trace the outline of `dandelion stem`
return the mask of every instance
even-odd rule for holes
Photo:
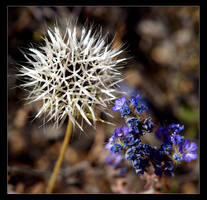
[[[56,179],[61,166],[62,162],[63,161],[66,149],[69,142],[72,131],[72,121],[69,119],[66,132],[64,140],[62,144],[60,153],[57,161],[55,165],[55,167],[50,178],[48,186],[46,190],[46,193],[52,193],[53,189],[55,185]]]

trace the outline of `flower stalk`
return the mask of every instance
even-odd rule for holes
[[[64,157],[68,144],[69,143],[72,131],[72,122],[69,118],[68,122],[67,129],[66,131],[64,140],[62,144],[60,153],[57,161],[55,165],[54,169],[50,178],[48,186],[46,190],[46,193],[52,193],[52,192],[54,188],[57,177],[60,170],[61,165],[63,161]]]

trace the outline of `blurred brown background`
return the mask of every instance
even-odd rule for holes
[[[158,125],[164,122],[185,124],[184,138],[195,141],[199,146],[199,7],[8,7],[8,145],[8,193],[44,193],[48,179],[58,155],[66,126],[65,124],[58,130],[54,130],[49,122],[42,128],[42,118],[32,121],[39,105],[24,105],[25,92],[17,87],[22,82],[16,78],[17,69],[25,60],[19,49],[28,48],[30,44],[36,45],[43,42],[41,38],[46,29],[47,25],[52,26],[57,22],[64,28],[65,19],[78,18],[79,24],[84,24],[86,20],[96,26],[101,24],[104,32],[109,32],[109,40],[116,34],[115,45],[123,43],[127,49],[124,56],[132,58],[122,72],[127,77],[124,83],[128,87],[134,88],[142,94],[147,102],[154,120]],[[134,171],[130,169],[125,178],[116,176],[116,171],[105,163],[105,158],[108,152],[103,146],[115,127],[109,125],[98,123],[97,130],[85,125],[85,133],[74,130],[54,192],[61,193],[138,193],[144,190],[145,181],[136,176]],[[175,176],[169,179],[170,190],[161,186],[161,192],[174,193],[199,193],[199,159],[188,163],[184,163],[176,169]],[[160,144],[152,135],[145,139],[154,146]],[[115,119],[107,118],[107,120],[115,123],[120,126],[120,119],[116,112]]]

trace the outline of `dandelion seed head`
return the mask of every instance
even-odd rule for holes
[[[54,120],[56,126],[67,116],[68,116],[75,126],[76,124],[82,130],[82,126],[78,123],[77,119],[80,115],[88,124],[92,125],[88,116],[95,122],[96,118],[94,110],[95,106],[103,111],[110,102],[116,98],[116,88],[118,83],[122,81],[122,77],[119,69],[122,63],[127,58],[119,58],[123,51],[122,47],[116,49],[112,48],[112,43],[106,43],[106,35],[103,35],[101,29],[93,31],[92,27],[83,27],[77,31],[77,25],[68,24],[63,35],[57,25],[54,29],[48,29],[47,35],[43,37],[45,44],[37,48],[29,48],[29,52],[23,54],[27,60],[27,65],[21,67],[19,76],[23,76],[25,81],[21,86],[29,91],[28,95],[26,99],[29,103],[39,101],[43,102],[42,106],[36,115],[35,118],[39,117],[46,113],[47,121]]]

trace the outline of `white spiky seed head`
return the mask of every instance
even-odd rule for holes
[[[94,110],[95,106],[102,110],[106,108],[108,103],[115,99],[116,89],[117,83],[122,81],[122,77],[118,69],[125,58],[117,58],[123,51],[121,47],[117,49],[112,48],[112,42],[107,44],[106,39],[106,35],[102,35],[101,28],[93,32],[92,26],[87,28],[87,27],[82,26],[78,33],[76,25],[68,24],[65,32],[63,35],[57,26],[52,29],[48,28],[47,34],[43,37],[45,44],[37,48],[29,48],[29,52],[23,54],[27,60],[27,66],[21,65],[20,73],[19,75],[24,77],[25,83],[21,85],[24,89],[30,88],[26,100],[30,103],[42,100],[43,104],[39,111],[34,118],[39,117],[44,113],[47,113],[47,121],[54,120],[56,126],[58,126],[67,115],[73,123],[79,126],[82,131],[83,129],[77,119],[80,115],[87,123],[91,125],[88,115],[94,122],[97,120]]]

